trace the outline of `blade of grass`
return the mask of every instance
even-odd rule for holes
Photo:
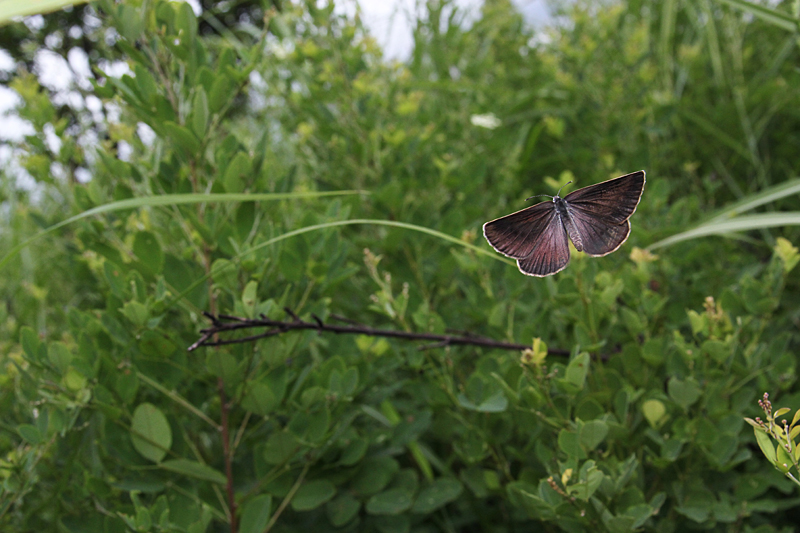
[[[38,14],[43,14],[83,3],[87,0],[38,0],[26,2],[22,2],[18,0],[0,0],[0,25],[6,24],[16,17]]]
[[[133,198],[102,205],[83,212],[47,228],[12,248],[0,261],[0,270],[23,249],[36,240],[60,228],[87,217],[100,214],[133,208],[202,203],[238,202],[259,201],[269,201],[314,198],[360,194],[370,194],[366,191],[350,190],[342,191],[305,192],[287,193],[252,193],[200,194],[175,194]]]
[[[720,1],[741,10],[749,13],[764,20],[769,23],[786,30],[796,32],[800,27],[799,21],[790,15],[744,0],[718,0]]]
[[[206,281],[211,275],[220,273],[227,268],[233,268],[237,260],[250,253],[289,238],[315,231],[344,226],[355,225],[370,225],[396,227],[427,234],[458,245],[494,259],[514,266],[516,262],[494,252],[468,243],[456,237],[425,227],[402,222],[376,219],[354,219],[348,220],[336,221],[313,225],[291,231],[275,237],[232,257],[228,266],[212,271],[198,279],[165,306],[170,307],[191,292],[198,286]]]
[[[734,217],[742,213],[771,202],[793,195],[800,193],[800,178],[795,178],[774,186],[763,190],[755,194],[749,195],[729,206],[711,216],[706,222],[714,222]]]
[[[687,231],[672,236],[657,242],[647,247],[647,250],[653,250],[684,241],[712,235],[723,235],[735,232],[774,227],[800,225],[800,212],[791,212],[787,213],[772,213],[760,214],[737,217],[732,219],[720,220],[709,222]]]
[[[707,19],[706,28],[706,35],[708,44],[709,56],[710,56],[715,83],[719,87],[724,87],[725,75],[723,65],[722,55],[718,37],[714,15],[710,0],[702,0],[701,4],[701,8]]]

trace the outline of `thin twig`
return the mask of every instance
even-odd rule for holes
[[[265,528],[264,533],[268,533],[276,523],[279,517],[291,501],[295,494],[302,484],[308,471],[312,465],[312,461],[307,461],[300,475],[291,488],[289,492],[283,500],[278,508],[273,515]]]
[[[520,351],[530,348],[530,345],[502,341],[473,335],[453,335],[429,333],[420,333],[376,328],[347,321],[348,325],[325,324],[318,316],[313,316],[314,322],[304,321],[289,308],[285,308],[286,313],[291,317],[291,321],[274,320],[263,316],[257,319],[249,319],[224,315],[209,319],[212,323],[211,327],[201,330],[201,338],[187,349],[192,351],[202,346],[217,346],[250,342],[294,330],[313,330],[341,334],[352,334],[412,340],[422,340],[430,342],[418,349],[422,350],[439,347],[462,345],[467,345],[516,351]],[[255,328],[270,328],[265,332],[251,336],[222,340],[208,340],[219,334],[237,330]],[[547,350],[552,355],[568,356],[571,352],[555,348]],[[337,316],[337,320],[343,319]]]

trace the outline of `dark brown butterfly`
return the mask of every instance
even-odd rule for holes
[[[630,232],[630,218],[638,206],[645,184],[645,171],[640,171],[579,189],[561,198],[558,194],[552,198],[552,202],[543,202],[484,224],[484,236],[492,247],[501,254],[516,259],[520,271],[527,275],[542,277],[557,273],[565,268],[570,260],[568,236],[577,250],[592,256],[604,256],[616,250],[625,242]]]

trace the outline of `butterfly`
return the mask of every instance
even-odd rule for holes
[[[642,195],[645,183],[645,171],[639,171],[579,189],[561,198],[558,194],[549,200],[483,224],[484,237],[497,252],[517,260],[518,270],[527,275],[542,277],[554,274],[564,269],[570,261],[568,238],[572,241],[576,249],[592,256],[604,256],[618,249],[628,238],[630,231],[629,219],[635,211]]]

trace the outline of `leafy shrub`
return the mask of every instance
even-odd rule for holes
[[[206,36],[188,5],[157,0],[143,8],[103,3],[102,24],[114,29],[132,72],[116,79],[98,70],[93,93],[119,109],[119,122],[107,124],[107,137],[90,147],[75,142],[33,76],[19,75],[13,83],[36,130],[20,148],[43,197],[37,200],[5,179],[2,335],[1,523],[6,530],[127,531],[456,531],[694,529],[791,530],[794,485],[753,451],[758,446],[743,420],[766,390],[796,405],[797,233],[788,227],[741,240],[686,240],[652,253],[641,248],[708,218],[707,212],[796,174],[797,55],[779,28],[707,2],[698,7],[671,2],[570,8],[568,23],[540,43],[506,2],[487,2],[478,21],[466,30],[450,4],[434,2],[416,23],[414,52],[407,65],[383,63],[376,43],[355,20],[308,2],[265,12],[263,26],[243,24]],[[480,251],[482,222],[523,205],[522,199],[579,177],[583,184],[642,168],[649,174],[628,247],[604,259],[575,257],[566,272],[535,280]],[[332,321],[335,315],[396,330],[443,332],[449,328],[533,345],[524,354],[471,347],[429,348],[394,340],[297,332],[186,353],[206,323],[202,313],[278,317],[285,306],[304,318]],[[66,142],[57,151],[44,141],[50,127]],[[79,184],[72,163],[91,169],[91,182]],[[63,164],[68,180],[53,180],[53,163]],[[797,200],[782,196],[776,207],[790,208]]]

